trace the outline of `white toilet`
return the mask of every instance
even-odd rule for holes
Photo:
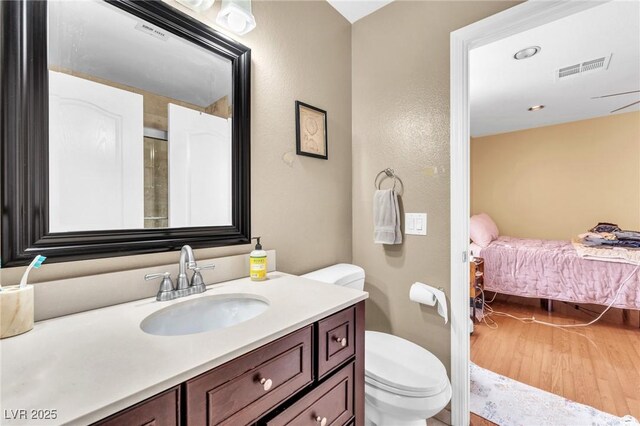
[[[365,331],[365,420],[367,425],[388,426],[425,426],[425,420],[440,412],[448,403],[451,397],[452,390],[444,365],[430,352],[411,342],[393,335],[372,331]],[[348,264],[338,264],[303,275],[303,277],[332,284],[363,290],[365,274],[363,269],[357,266]]]

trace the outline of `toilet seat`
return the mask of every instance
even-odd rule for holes
[[[421,347],[407,340],[389,334],[372,331],[365,331],[365,383],[376,388],[390,392],[394,394],[412,397],[430,397],[446,391],[449,387],[449,382],[445,367],[433,354]]]
[[[369,377],[365,376],[365,383],[370,386],[374,388],[382,390],[394,395],[411,397],[418,398],[426,398],[441,394],[446,391],[448,387],[446,382],[442,387],[438,389],[422,389],[417,391],[413,391],[392,386],[386,384],[375,380]]]

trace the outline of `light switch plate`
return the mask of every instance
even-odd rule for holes
[[[427,235],[427,213],[405,213],[405,235]]]

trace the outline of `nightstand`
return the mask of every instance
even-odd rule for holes
[[[474,322],[477,321],[476,316],[476,311],[477,305],[482,303],[482,292],[484,289],[484,259],[477,257],[470,261],[470,298],[471,314],[471,318]]]

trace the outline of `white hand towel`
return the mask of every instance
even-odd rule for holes
[[[374,243],[383,244],[402,244],[402,236],[400,228],[400,218],[399,205],[396,192],[390,189],[385,190],[378,190],[374,193],[373,204],[374,234]]]

